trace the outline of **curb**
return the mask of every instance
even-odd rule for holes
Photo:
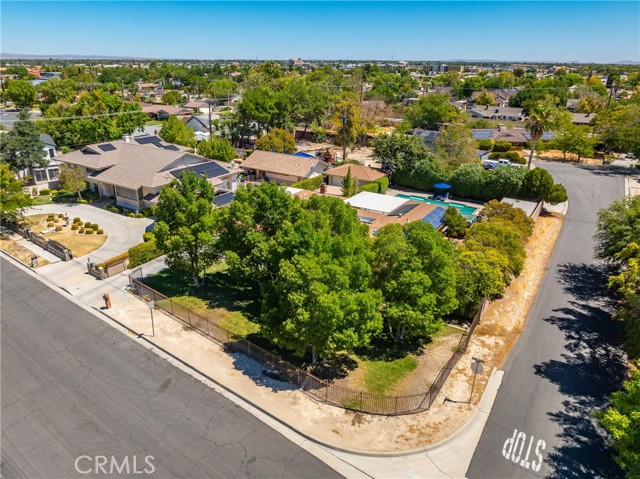
[[[327,450],[341,452],[363,457],[398,457],[411,456],[435,450],[444,446],[458,437],[471,427],[476,420],[483,414],[488,417],[503,376],[502,372],[494,368],[488,382],[480,402],[474,406],[475,410],[469,420],[456,431],[449,436],[433,444],[405,451],[391,452],[372,452],[357,450],[331,445],[312,436],[287,423],[247,398],[241,396],[231,389],[155,343],[145,335],[130,328],[98,308],[91,306],[74,296],[65,289],[56,285],[52,282],[31,270],[26,266],[11,256],[7,255],[16,265],[42,282],[64,292],[60,293],[77,305],[108,322],[115,323],[119,332],[132,334],[139,343],[143,342],[148,349],[166,359],[173,364],[177,363],[183,367],[179,368],[188,373],[196,379],[202,382],[209,381],[232,396],[245,410],[248,405],[282,426],[308,441]],[[370,477],[370,475],[350,464],[353,467]],[[495,395],[491,392],[495,386]],[[0,255],[6,253],[2,251]]]
[[[630,179],[628,176],[625,176],[624,179],[624,191],[625,197],[629,197],[631,196]]]

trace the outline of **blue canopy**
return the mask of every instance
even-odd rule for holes
[[[434,187],[437,189],[450,189],[451,187],[451,185],[443,183],[439,183],[434,185]]]

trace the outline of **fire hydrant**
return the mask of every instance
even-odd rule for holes
[[[105,302],[105,307],[106,309],[110,309],[111,308],[111,304],[110,297],[108,293],[106,293],[103,295],[103,299]]]

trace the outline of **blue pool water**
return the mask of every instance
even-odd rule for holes
[[[476,207],[471,207],[466,205],[429,199],[417,196],[398,194],[397,197],[408,199],[415,201],[446,207],[450,207],[449,206],[457,208],[461,214],[466,215],[473,215],[477,209]]]

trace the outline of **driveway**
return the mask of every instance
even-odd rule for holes
[[[108,235],[107,239],[103,246],[88,255],[94,263],[99,263],[122,253],[143,241],[143,235],[146,227],[152,224],[153,220],[146,218],[131,218],[89,205],[77,204],[63,204],[54,203],[30,208],[25,215],[49,213],[60,213],[67,214],[70,218],[79,217],[84,221],[90,221],[98,224]],[[84,264],[86,261],[86,257],[81,257]]]
[[[594,259],[594,235],[597,211],[623,196],[624,176],[618,171],[606,168],[539,162],[539,166],[547,168],[555,180],[564,184],[569,194],[569,206],[559,238],[521,336],[504,364],[505,376],[467,474],[467,478],[525,478],[542,477],[579,479],[590,478],[613,479],[622,475],[604,445],[603,435],[591,414],[605,405],[611,392],[620,388],[626,370],[625,357],[620,346],[620,324],[610,319],[613,308],[608,298],[606,287],[607,273],[602,263]]]

